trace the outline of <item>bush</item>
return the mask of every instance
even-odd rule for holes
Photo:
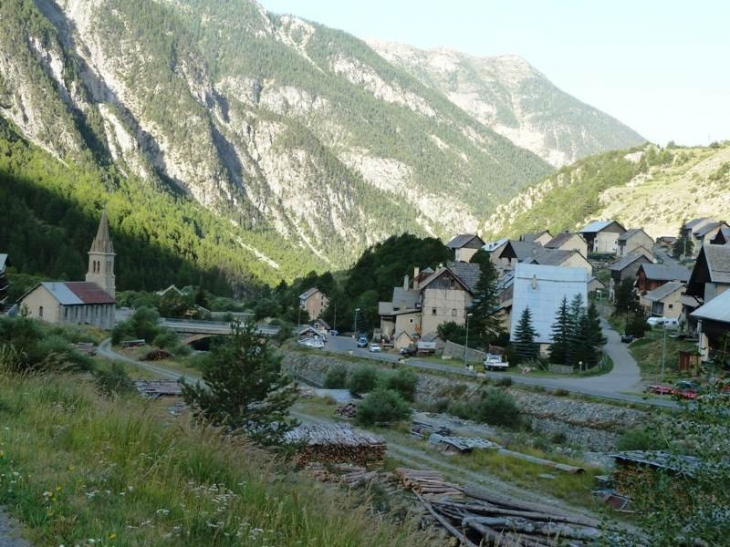
[[[501,387],[511,387],[513,383],[513,381],[511,377],[508,376],[500,378],[496,383],[496,386]]]
[[[343,366],[338,366],[330,369],[326,374],[324,382],[324,387],[328,389],[339,389],[347,387],[347,369]]]
[[[408,419],[411,414],[411,409],[399,393],[393,390],[389,390],[380,388],[366,396],[357,406],[357,412],[355,418],[356,423],[363,425],[371,425],[376,423],[400,421]]]
[[[97,385],[102,393],[106,395],[110,395],[130,392],[134,389],[134,384],[121,364],[114,362],[109,369],[98,369],[95,374],[95,378]]]
[[[461,399],[450,401],[448,407],[448,413],[454,416],[464,419],[475,419],[475,412],[473,402]]]
[[[483,393],[482,398],[476,405],[476,420],[492,425],[516,428],[521,424],[521,415],[520,410],[513,396],[508,392],[495,389],[488,389]]]
[[[383,387],[386,389],[393,390],[401,394],[404,399],[408,401],[414,401],[416,392],[416,388],[418,377],[414,372],[404,369],[400,369],[394,374],[386,376],[383,382]]]
[[[378,373],[376,369],[372,367],[360,367],[354,371],[350,377],[348,387],[352,393],[359,394],[367,393],[374,390],[378,383]]]
[[[656,435],[654,431],[647,427],[639,427],[624,431],[617,441],[617,450],[622,451],[639,450],[643,451],[667,449],[667,444],[660,436]]]

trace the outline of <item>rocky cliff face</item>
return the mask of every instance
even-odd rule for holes
[[[370,45],[388,61],[408,71],[424,83],[444,93],[452,102],[501,135],[520,147],[530,150],[557,168],[572,163],[583,157],[610,150],[641,144],[645,139],[618,121],[562,92],[543,75],[523,59],[516,56],[503,56],[480,58],[445,49],[425,51],[405,45],[387,42],[369,41]]]
[[[64,161],[88,161],[114,166],[124,176],[135,175],[161,191],[180,193],[245,229],[272,232],[317,256],[323,265],[345,266],[367,246],[394,233],[406,231],[444,237],[481,228],[482,220],[495,205],[515,195],[523,186],[550,173],[550,165],[525,148],[530,148],[555,162],[556,147],[527,145],[528,123],[503,112],[503,101],[490,107],[486,96],[463,100],[470,92],[455,90],[447,99],[435,85],[427,85],[385,60],[359,39],[300,19],[269,14],[252,0],[235,2],[192,0],[9,0],[0,4],[0,114],[16,124],[28,138]],[[504,79],[506,88],[523,85],[530,67],[502,62],[494,77]],[[541,90],[535,87],[531,103],[541,104]],[[258,253],[242,240],[241,246]]]

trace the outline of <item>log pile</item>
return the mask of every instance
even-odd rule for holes
[[[155,398],[166,396],[173,397],[182,395],[182,388],[177,380],[135,380],[134,383],[135,387],[139,393],[148,397]]]
[[[354,418],[356,414],[357,410],[357,405],[353,402],[349,402],[339,406],[335,410],[335,414],[347,418]]]
[[[442,474],[435,471],[425,470],[416,470],[404,468],[397,468],[396,475],[404,487],[424,496],[430,498],[461,494],[461,490],[458,485],[445,481]]]
[[[167,360],[173,357],[173,354],[166,350],[162,349],[152,349],[145,353],[140,359],[143,361],[158,361]]]
[[[326,467],[318,462],[307,466],[308,474],[318,480],[325,482],[336,482],[344,485],[350,488],[354,488],[370,482],[378,477],[378,471],[368,471],[366,467],[353,465],[331,466]]]
[[[581,547],[595,544],[601,538],[600,521],[593,518],[558,511],[553,507],[532,502],[527,502],[496,494],[476,485],[467,485],[462,489],[464,497],[462,501],[441,500],[427,500],[417,492],[414,492],[432,516],[463,545],[469,546],[486,545],[505,547],[556,547],[566,545],[573,547]]]
[[[383,439],[369,433],[354,430],[348,424],[309,424],[299,426],[285,435],[285,442],[299,446],[298,452],[294,459],[296,464],[305,465],[312,461],[328,463],[351,463],[359,465],[366,465],[374,463],[382,463],[385,457],[386,445]]]

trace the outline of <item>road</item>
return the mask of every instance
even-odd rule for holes
[[[486,377],[497,379],[508,376],[516,383],[532,386],[540,386],[550,389],[563,389],[572,393],[624,402],[637,403],[667,408],[680,408],[680,404],[672,400],[665,400],[651,397],[646,399],[640,395],[630,395],[625,392],[643,392],[639,368],[625,345],[620,340],[620,336],[606,321],[602,320],[603,332],[607,339],[605,349],[613,362],[613,369],[608,373],[603,375],[577,378],[569,376],[563,377],[553,377],[533,376],[500,372],[485,372]],[[329,337],[324,351],[338,353],[350,354],[363,358],[384,362],[397,363],[401,356],[391,353],[370,353],[367,348],[357,348],[354,339],[348,337]],[[417,369],[444,372],[475,378],[477,373],[458,366],[451,366],[415,358],[410,358],[403,362],[408,366]]]

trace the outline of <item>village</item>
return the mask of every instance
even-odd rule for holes
[[[378,303],[379,325],[368,333],[358,328],[359,309],[353,310],[353,332],[340,335],[320,317],[328,304],[328,296],[315,286],[300,294],[299,307],[312,324],[301,325],[283,346],[282,370],[298,382],[299,398],[291,413],[302,423],[288,434],[288,442],[300,447],[294,462],[315,479],[355,489],[363,487],[412,492],[426,517],[463,544],[561,545],[566,538],[574,545],[589,545],[609,533],[629,534],[623,518],[640,508],[635,475],[652,471],[692,477],[698,465],[696,458],[670,458],[665,451],[625,441],[627,432],[638,431],[652,420],[652,409],[679,410],[679,400],[698,398],[705,387],[722,378],[727,361],[727,333],[730,328],[730,226],[711,219],[697,219],[683,224],[679,237],[652,238],[641,229],[626,229],[617,221],[594,221],[578,232],[523,234],[519,239],[488,242],[473,234],[456,235],[446,246],[454,253],[452,262],[403,273],[403,285],[394,287],[392,301]],[[88,325],[110,332],[121,321],[115,298],[114,250],[105,211],[90,249],[86,281],[41,281],[20,297],[10,313],[46,323]],[[186,412],[178,379],[198,383],[200,375],[171,352],[150,347],[151,341],[133,337],[86,348],[127,367],[139,392],[178,417]],[[480,276],[485,266],[471,260],[482,250],[496,274],[493,315],[503,333],[501,345],[480,346],[480,339],[456,343],[438,335],[445,323],[468,326],[478,303]],[[555,325],[562,307],[575,302],[584,318],[600,305],[602,317],[595,360],[589,352],[557,364]],[[677,362],[662,362],[662,376],[693,384],[683,389],[652,381],[625,349],[655,330],[687,343]],[[177,336],[184,341],[219,335],[220,321],[183,321]],[[393,401],[370,402],[383,384],[403,396],[402,414],[389,418],[377,408],[366,418],[365,409],[388,407]],[[530,329],[529,354],[514,353],[520,364],[511,363],[506,346],[518,343],[528,315]],[[0,255],[0,302],[7,303],[9,255]],[[618,522],[608,529],[586,507],[608,507]],[[613,307],[626,299],[626,317],[617,317]],[[261,325],[260,336],[274,336],[279,330]],[[382,470],[389,459],[400,464],[394,471]],[[642,327],[634,331],[629,315],[639,318]],[[511,472],[498,467],[520,461]],[[183,293],[174,286],[159,294]],[[397,422],[407,424],[405,431],[392,425]]]

